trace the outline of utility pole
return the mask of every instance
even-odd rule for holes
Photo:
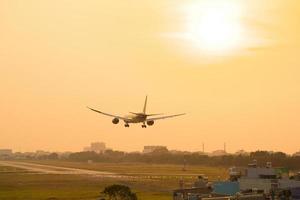
[[[183,166],[182,171],[186,171],[186,168],[187,162],[184,154]]]

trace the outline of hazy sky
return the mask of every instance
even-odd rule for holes
[[[141,150],[144,145],[165,145],[172,149],[190,150],[194,151],[201,150],[203,141],[207,151],[220,149],[226,141],[228,151],[233,152],[239,149],[250,151],[259,149],[281,151],[292,153],[300,149],[300,125],[299,121],[300,105],[300,2],[295,0],[200,0],[196,1],[168,0],[111,0],[107,1],[89,0],[85,1],[77,0],[0,0],[0,122],[0,148],[11,148],[15,150],[28,151],[39,149],[63,151],[67,150],[78,151],[93,141],[103,141],[115,149],[130,151]],[[85,106],[89,106],[115,114],[125,114],[129,111],[141,111],[145,94],[149,94],[148,109],[150,113],[162,112],[168,114],[187,112],[186,116],[167,120],[157,121],[154,126],[143,129],[138,125],[133,125],[128,129],[121,124],[115,125],[111,123],[112,119],[90,111]]]

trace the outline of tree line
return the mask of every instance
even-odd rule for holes
[[[120,151],[107,150],[106,152],[100,153],[92,152],[94,151],[72,153],[65,159],[71,161],[76,161],[85,162],[89,161],[98,162],[111,162],[115,163],[122,162],[137,162],[153,164],[179,164],[196,165],[219,166],[223,166],[227,167],[232,166],[246,166],[254,160],[256,160],[259,165],[264,166],[268,162],[272,162],[273,166],[278,167],[286,167],[290,169],[300,169],[300,156],[290,156],[282,152],[278,152],[258,151],[252,152],[247,155],[236,155],[230,154],[219,156],[209,156],[204,154],[187,152],[176,153],[172,153],[167,151],[155,151],[151,153],[142,154],[140,153],[128,153]]]

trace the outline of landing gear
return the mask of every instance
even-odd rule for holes
[[[127,128],[129,127],[129,124],[128,125],[127,123],[123,125]]]
[[[146,128],[148,127],[144,124],[143,123],[142,128]]]

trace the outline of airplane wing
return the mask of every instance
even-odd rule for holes
[[[149,118],[145,121],[153,121],[163,119],[175,117],[183,115],[185,115],[185,113],[181,113],[183,114],[178,114],[174,115],[164,116],[153,118]]]
[[[105,115],[110,117],[114,117],[122,120],[129,120],[127,118],[121,117],[119,116],[106,113],[103,112],[98,110],[92,109],[94,108],[86,107],[89,109],[95,112]]]

